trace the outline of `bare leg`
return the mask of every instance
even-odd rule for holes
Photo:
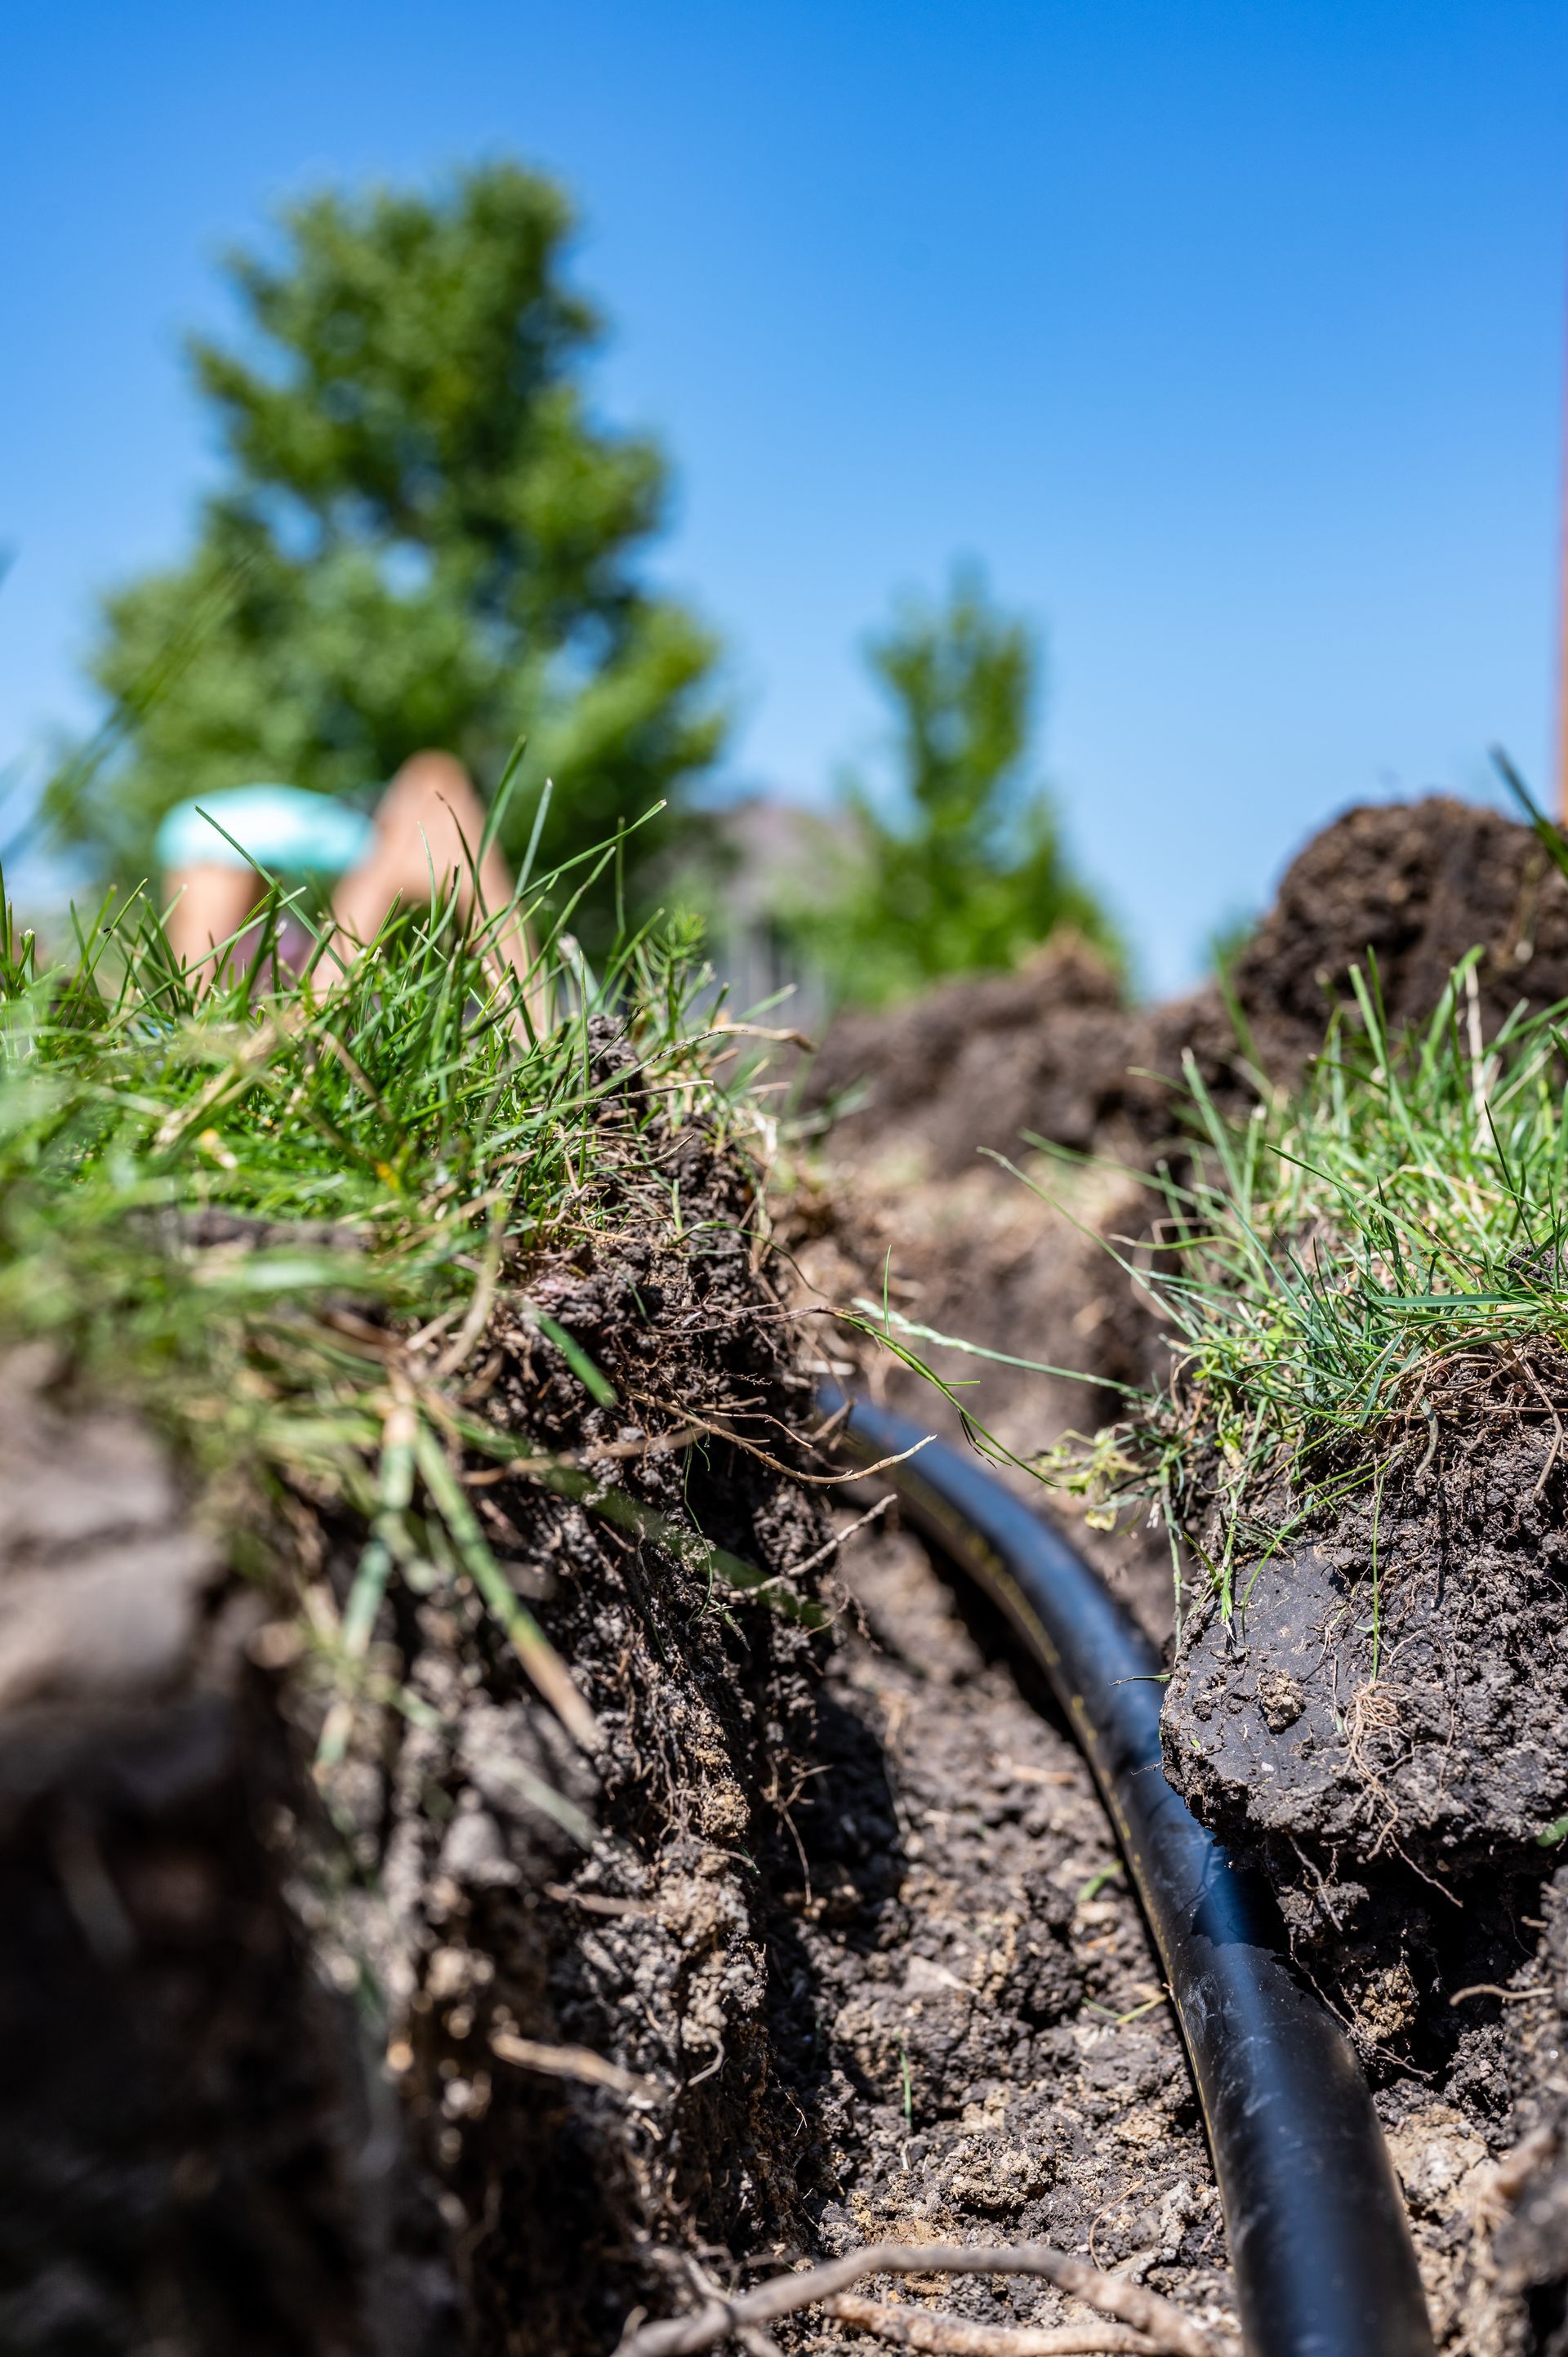
[[[515,889],[505,858],[492,843],[478,862],[476,895],[474,866],[486,821],[483,807],[464,767],[450,755],[431,750],[413,756],[395,775],[377,812],[375,842],[367,859],[343,878],[334,898],[334,919],[353,942],[362,945],[373,938],[394,904],[428,905],[434,887],[438,899],[456,884],[458,909],[465,920],[492,918],[509,908]],[[492,936],[496,946],[521,978],[527,975],[533,957],[522,920],[515,916]]]
[[[170,871],[165,888],[173,900],[165,931],[175,959],[190,973],[199,988],[205,987],[216,977],[217,961],[209,952],[238,932],[265,893],[264,882],[254,870],[226,862],[198,862]]]

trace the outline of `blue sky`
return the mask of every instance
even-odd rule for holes
[[[1441,785],[1487,795],[1485,748],[1500,738],[1539,776],[1550,758],[1556,597],[1568,129],[1568,14],[1560,2],[1208,0],[693,0],[449,1],[272,0],[266,10],[10,0],[0,30],[0,540],[15,559],[0,592],[0,762],[89,713],[77,670],[98,588],[180,552],[212,457],[179,363],[181,328],[223,322],[214,255],[258,231],[272,203],[328,178],[424,178],[473,156],[514,152],[561,175],[585,217],[577,271],[616,323],[598,382],[604,409],[664,436],[679,468],[675,527],[655,562],[725,632],[739,712],[732,777],[814,799],[880,727],[856,647],[900,586],[936,587],[964,553],[1047,633],[1051,677],[1044,748],[1080,863],[1111,897],[1152,986],[1189,977],[1216,921],[1259,904],[1312,827],[1354,801]]]

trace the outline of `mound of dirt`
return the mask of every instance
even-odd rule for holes
[[[1286,869],[1273,906],[1236,961],[1229,981],[1247,1034],[1244,1048],[1216,985],[1155,1007],[1127,1006],[1104,961],[1080,941],[1057,938],[1017,974],[961,978],[884,1013],[848,1013],[832,1025],[805,1083],[808,1105],[835,1108],[834,1152],[860,1157],[882,1142],[919,1148],[932,1176],[956,1174],[984,1146],[1013,1154],[1026,1130],[1067,1147],[1143,1158],[1180,1127],[1172,1109],[1186,1052],[1195,1056],[1209,1088],[1223,1100],[1248,1101],[1247,1060],[1287,1083],[1321,1045],[1331,1007],[1349,996],[1349,969],[1375,959],[1385,1007],[1395,1029],[1430,1015],[1452,967],[1473,945],[1484,948],[1477,977],[1490,1029],[1521,999],[1538,1006],[1568,996],[1568,886],[1532,832],[1487,809],[1437,795],[1413,802],[1356,807],[1316,835]]]
[[[931,1176],[950,1176],[969,1167],[983,1148],[1015,1154],[1026,1129],[1076,1149],[1089,1150],[1114,1126],[1137,1135],[1158,1134],[1166,1124],[1163,1082],[1136,1070],[1154,1019],[1124,1005],[1117,979],[1098,952],[1074,936],[1058,936],[1015,974],[963,976],[884,1012],[844,1013],[831,1027],[806,1081],[807,1106],[834,1109],[834,1154],[862,1155],[872,1144],[893,1139],[902,1153],[918,1152]]]
[[[1355,808],[1312,840],[1285,871],[1273,905],[1236,962],[1232,984],[1270,1073],[1286,1079],[1320,1046],[1329,1006],[1344,996],[1348,968],[1375,957],[1384,1006],[1394,1031],[1428,1017],[1454,965],[1473,946],[1483,950],[1477,974],[1488,1033],[1521,1000],[1539,1007],[1568,996],[1568,885],[1533,832],[1493,811],[1443,795],[1414,802]]]

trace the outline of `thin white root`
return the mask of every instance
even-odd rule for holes
[[[994,2327],[938,2314],[923,2308],[881,2303],[848,2293],[822,2303],[825,2315],[898,2346],[943,2357],[1162,2357],[1171,2345],[1112,2322],[1088,2322],[1054,2327]]]
[[[715,2295],[684,2316],[646,2323],[623,2339],[616,2357],[691,2357],[809,2305],[826,2303],[870,2276],[922,2274],[1016,2274],[1040,2277],[1128,2327],[1163,2357],[1238,2357],[1233,2341],[1198,2326],[1174,2304],[1125,2277],[1106,2274],[1085,2261],[1041,2244],[1008,2245],[902,2244],[875,2244],[815,2267],[775,2276],[732,2298]],[[1010,2344],[990,2344],[1003,2357]],[[939,2346],[909,2341],[908,2346]]]
[[[601,2086],[634,2100],[656,2102],[661,2093],[658,2083],[637,2075],[581,2046],[550,2044],[497,2030],[490,2039],[490,2050],[498,2060],[541,2074]]]

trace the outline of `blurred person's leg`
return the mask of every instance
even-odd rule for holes
[[[199,987],[205,987],[216,975],[215,950],[238,934],[264,895],[266,885],[254,868],[228,859],[193,861],[168,870],[164,889],[172,901],[164,930],[176,962],[188,970]]]
[[[336,929],[328,952],[342,963],[375,937],[396,905],[424,907],[456,890],[458,914],[475,931],[499,918],[488,935],[493,952],[526,982],[533,960],[527,928],[512,907],[514,888],[506,861],[494,844],[475,863],[484,831],[485,811],[465,769],[449,754],[425,750],[405,763],[387,789],[373,820],[325,794],[285,785],[265,784],[227,789],[175,807],[159,828],[158,850],[171,907],[166,930],[171,949],[199,988],[208,986],[216,974],[215,947],[239,934],[264,895],[264,882],[252,860],[282,876],[338,876],[332,911]],[[547,1017],[538,979],[529,988],[529,1007],[536,1029]]]
[[[373,939],[394,905],[426,905],[446,896],[456,881],[458,911],[467,922],[482,924],[511,909],[515,888],[505,858],[493,843],[478,857],[485,823],[485,810],[465,769],[452,755],[426,750],[411,758],[394,776],[375,814],[375,837],[369,856],[344,876],[334,896],[333,913],[338,926],[359,946]],[[532,951],[520,913],[514,912],[489,934],[495,948],[522,979],[532,963]]]
[[[163,815],[155,849],[171,906],[166,930],[171,950],[199,987],[208,987],[217,973],[216,946],[237,936],[266,895],[266,873],[290,877],[340,876],[369,855],[375,842],[374,827],[367,815],[333,796],[284,783],[258,782],[213,790],[177,804]],[[274,963],[296,967],[305,950],[303,926],[285,914]],[[258,944],[237,941],[230,963],[244,964]]]

